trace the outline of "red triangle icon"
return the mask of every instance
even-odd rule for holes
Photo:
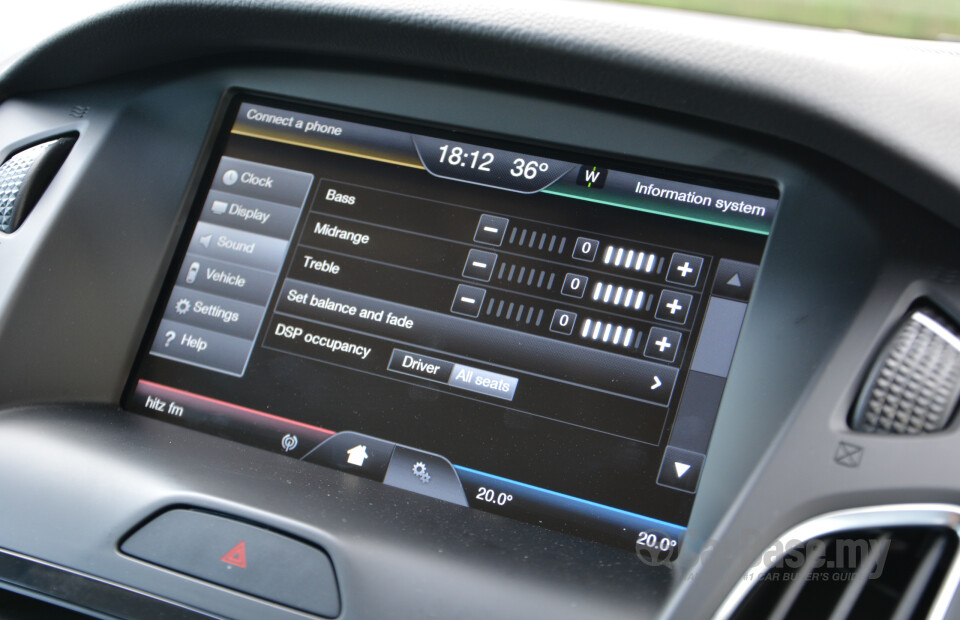
[[[221,561],[231,565],[243,568],[247,568],[245,541],[241,541],[229,551],[221,558]]]

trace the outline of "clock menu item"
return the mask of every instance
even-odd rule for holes
[[[632,550],[639,546],[674,553],[684,534],[716,414],[778,200],[769,189],[663,174],[653,177],[634,165],[332,111],[321,111],[253,98],[233,100],[186,234],[125,398],[127,409],[450,502],[493,512]]]

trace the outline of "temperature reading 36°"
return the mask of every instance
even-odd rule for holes
[[[549,169],[549,163],[545,162],[539,162],[535,160],[527,160],[523,158],[517,158],[513,161],[514,167],[510,170],[510,174],[515,177],[521,177],[532,180],[541,172],[546,173]]]
[[[476,495],[476,499],[501,506],[505,505],[513,500],[513,495],[503,492],[497,492],[493,489],[481,486],[479,487]]]

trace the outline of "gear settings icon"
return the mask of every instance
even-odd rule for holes
[[[419,461],[414,464],[412,469],[412,473],[419,478],[421,482],[425,484],[429,483],[431,478],[426,466],[424,462]]]
[[[189,300],[185,298],[182,298],[176,302],[175,308],[177,313],[182,315],[187,313],[190,308],[190,304]]]

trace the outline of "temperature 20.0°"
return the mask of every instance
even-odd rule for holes
[[[654,566],[671,562],[676,558],[679,547],[679,541],[675,538],[659,532],[649,531],[640,531],[635,543],[635,550],[638,557],[646,563]]]
[[[504,506],[513,500],[513,495],[503,492],[498,492],[491,488],[481,486],[478,489],[475,499],[500,506]]]

